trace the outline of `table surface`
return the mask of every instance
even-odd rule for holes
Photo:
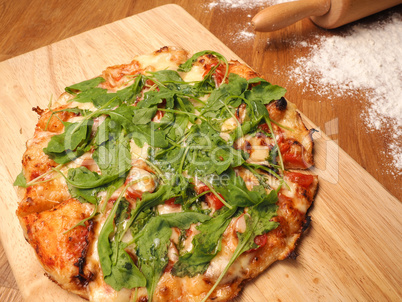
[[[392,157],[384,156],[388,151],[387,147],[391,139],[386,131],[369,131],[360,115],[367,106],[364,98],[357,96],[351,97],[346,107],[342,98],[333,93],[324,97],[313,91],[306,91],[293,80],[289,80],[287,73],[280,71],[288,70],[297,59],[308,54],[308,50],[290,46],[299,41],[313,42],[314,36],[329,36],[347,31],[350,25],[331,31],[318,28],[310,20],[306,19],[287,28],[273,33],[254,33],[250,22],[252,18],[263,6],[249,5],[249,9],[244,9],[245,5],[237,8],[232,5],[223,5],[228,1],[206,0],[179,0],[175,1],[157,0],[138,1],[122,0],[114,2],[112,10],[110,1],[94,0],[90,1],[78,0],[67,1],[53,0],[44,1],[38,0],[0,0],[0,62],[80,33],[141,12],[169,3],[175,3],[181,6],[247,63],[272,83],[288,88],[287,99],[297,104],[299,109],[375,178],[393,195],[400,200],[402,199],[402,174],[396,175],[392,168]],[[0,301],[23,301],[21,297],[1,245],[0,246]],[[393,8],[360,21],[369,24],[384,18],[393,12],[402,13],[402,5]],[[267,0],[267,5],[276,1]]]

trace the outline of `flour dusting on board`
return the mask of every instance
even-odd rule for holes
[[[304,85],[305,89],[313,89],[317,93],[325,95],[329,92],[341,97],[351,95],[358,91],[364,94],[369,103],[367,112],[362,113],[362,118],[370,130],[383,130],[387,127],[394,130],[385,134],[389,136],[388,154],[393,157],[394,174],[402,174],[402,15],[395,13],[383,21],[368,25],[360,24],[353,26],[347,34],[342,36],[335,35],[330,37],[318,37],[318,42],[313,45],[307,45],[312,48],[309,57],[299,58],[290,73],[292,78]]]

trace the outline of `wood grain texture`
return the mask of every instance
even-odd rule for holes
[[[32,255],[24,241],[20,238],[21,231],[16,221],[10,221],[16,207],[14,190],[10,184],[21,168],[20,162],[26,139],[32,135],[36,117],[30,110],[37,105],[46,106],[51,94],[55,96],[67,85],[98,74],[107,65],[129,62],[133,55],[152,51],[166,44],[182,46],[190,50],[213,48],[232,58],[238,55],[272,82],[288,87],[288,97],[321,129],[330,134],[330,141],[326,136],[317,137],[317,168],[321,177],[321,188],[312,212],[313,226],[301,244],[297,261],[287,260],[274,265],[268,272],[249,286],[237,301],[257,301],[254,297],[264,297],[269,300],[295,301],[293,293],[301,300],[399,300],[401,279],[401,226],[398,220],[401,214],[401,204],[333,142],[337,142],[397,197],[401,198],[401,178],[382,173],[383,166],[390,162],[381,152],[389,140],[386,135],[366,133],[362,121],[358,118],[364,109],[364,99],[352,99],[345,110],[344,100],[335,98],[332,102],[320,102],[320,98],[312,93],[304,93],[301,87],[289,85],[288,80],[280,70],[291,65],[298,56],[305,55],[298,50],[290,47],[292,41],[314,34],[327,35],[332,34],[315,27],[307,20],[276,33],[257,35],[257,39],[251,42],[237,41],[229,34],[240,30],[251,12],[238,11],[230,14],[225,10],[216,9],[207,13],[196,6],[202,2],[193,1],[194,7],[186,1],[181,1],[183,5],[233,51],[229,50],[188,15],[177,9],[159,11],[157,16],[148,13],[112,24],[7,61],[0,63],[0,79],[4,85],[1,95],[0,137],[4,138],[1,156],[0,180],[2,189],[1,238],[13,267],[19,262],[25,271],[16,273],[17,280],[36,280],[23,287],[30,302],[37,287],[45,285],[51,293],[59,288],[47,280],[38,266],[31,259]],[[9,24],[19,24],[19,30],[12,26],[7,39],[0,39],[0,52],[3,59],[28,51],[102,24],[130,15],[134,11],[141,11],[153,5],[163,4],[168,1],[126,2],[121,0],[112,11],[99,2],[99,13],[94,6],[75,1],[67,7],[56,1],[50,1],[42,7],[43,23],[36,24],[38,9],[34,0],[25,4],[22,16],[8,13],[24,1],[0,2],[2,18]],[[4,287],[1,283],[1,301],[20,301],[13,288],[4,295]],[[82,17],[91,9],[91,22]],[[22,250],[29,254],[19,254],[18,261],[12,257]],[[62,27],[57,21],[69,17]],[[0,38],[5,36],[4,25],[0,30]],[[26,273],[27,268],[37,270],[34,274]],[[165,14],[174,12],[176,16],[169,18]],[[66,301],[72,301],[76,298],[69,295]]]

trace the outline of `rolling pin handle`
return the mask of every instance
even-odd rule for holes
[[[284,28],[305,18],[312,16],[321,16],[325,14],[330,10],[331,2],[330,0],[301,0],[297,1],[289,2],[271,6],[262,10],[253,17],[252,21],[255,31],[266,32],[273,31]]]

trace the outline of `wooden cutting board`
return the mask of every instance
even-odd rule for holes
[[[249,283],[236,301],[402,301],[402,270],[401,266],[402,204],[392,196],[370,175],[324,134],[320,131],[315,134],[315,152],[316,166],[313,171],[320,176],[320,188],[311,212],[312,224],[301,241],[297,250],[299,255],[295,261],[290,259],[276,263],[257,279]],[[192,52],[209,49],[220,52],[228,58],[239,59],[236,55],[180,7],[175,5],[166,5],[90,31],[0,63],[0,81],[2,85],[0,92],[0,136],[1,140],[0,193],[1,198],[0,225],[1,240],[23,296],[30,301],[84,301],[79,297],[67,293],[46,278],[35,258],[33,251],[23,238],[22,231],[14,213],[17,207],[17,194],[11,184],[21,169],[21,159],[27,139],[32,135],[38,117],[30,109],[37,106],[46,107],[51,97],[56,98],[66,86],[99,75],[104,68],[111,65],[130,62],[133,56],[154,51],[165,45],[180,46]],[[314,127],[313,123],[303,116],[309,126]]]

